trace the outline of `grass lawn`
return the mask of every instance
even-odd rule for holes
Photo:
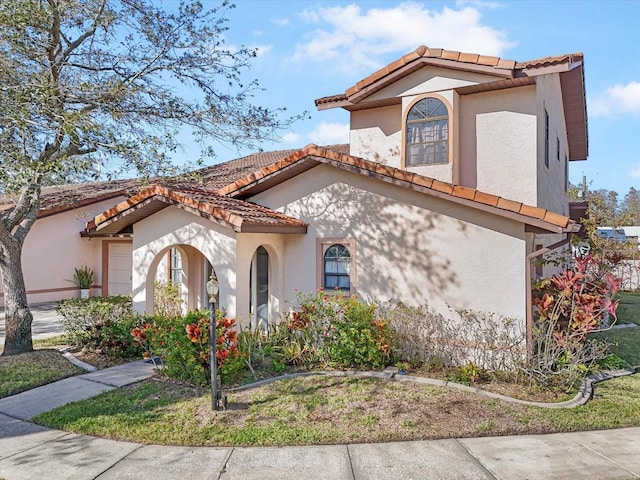
[[[85,372],[69,362],[56,350],[48,349],[43,349],[23,354],[5,357],[0,357],[0,398],[8,396],[71,376]]]
[[[621,328],[593,334],[593,338],[605,340],[605,339],[614,344],[611,351],[625,360],[631,365],[636,367],[640,366],[640,326],[633,328]],[[636,292],[619,292],[617,297],[620,301],[617,311],[618,319],[617,324],[635,324],[640,325],[640,293]]]
[[[618,323],[634,323],[640,325],[640,292],[619,292],[616,297],[620,302],[617,311]]]
[[[373,442],[586,430],[640,425],[640,374],[605,382],[598,386],[594,400],[582,407],[564,410],[554,410],[517,405],[447,388],[378,379],[332,377],[308,377],[292,379],[229,395],[229,409],[223,412],[212,412],[209,391],[198,390],[161,379],[151,379],[133,386],[108,392],[92,399],[68,405],[34,418],[37,423],[64,430],[110,438],[144,443],[204,446],[217,445],[293,445]]]

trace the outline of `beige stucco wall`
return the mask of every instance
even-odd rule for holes
[[[225,308],[229,315],[236,316],[236,237],[233,231],[175,207],[170,206],[134,225],[132,286],[133,304],[135,310],[151,312],[153,295],[152,290],[154,275],[147,276],[155,271],[168,249],[175,245],[192,247],[201,253],[213,266],[220,284],[219,300],[221,308]],[[198,290],[195,294],[200,294],[198,286],[204,271],[196,266],[192,269],[186,282],[189,287]],[[194,261],[191,265],[198,265],[198,258],[192,250],[183,248]]]
[[[355,239],[356,272],[355,293],[364,298],[399,301],[412,305],[428,304],[444,313],[448,312],[447,304],[455,308],[498,313],[525,321],[525,263],[526,247],[524,228],[522,224],[466,207],[327,166],[320,166],[250,199],[310,223],[308,235],[287,239],[284,286],[286,298],[293,300],[295,289],[311,292],[316,288],[316,271],[317,267],[316,238],[347,237]]]
[[[377,162],[396,168],[401,168],[402,122],[402,105],[391,106],[352,112],[350,118],[351,125],[350,142],[350,154]]]
[[[36,220],[23,245],[22,266],[29,303],[41,303],[79,296],[79,290],[72,282],[75,267],[86,265],[92,268],[95,274],[94,284],[98,287],[91,290],[91,295],[101,295],[102,263],[101,240],[95,239],[81,238],[80,232],[84,230],[87,221],[126,198],[117,196],[115,198]],[[4,297],[0,297],[1,303]]]
[[[565,153],[568,157],[568,148],[563,104],[561,92],[559,74],[551,74],[536,78],[537,93],[536,102],[538,118],[538,153],[537,170],[538,194],[537,205],[564,215],[568,215],[568,198],[565,189],[566,176],[565,171]],[[549,168],[544,166],[545,141],[545,119],[544,114],[545,108],[549,115],[550,124],[549,143]],[[557,159],[556,139],[560,139],[560,160]]]
[[[458,183],[458,175],[454,166],[458,156],[458,139],[456,133],[458,120],[457,95],[453,89],[458,87],[497,80],[499,77],[471,72],[451,70],[438,67],[424,67],[368,97],[367,101],[385,100],[392,98],[401,98],[401,104],[351,112],[350,154],[398,168],[402,167],[403,136],[402,127],[403,120],[412,104],[426,94],[433,94],[446,101],[451,109],[450,122],[450,143],[451,161],[447,164],[411,167],[408,170],[427,176],[451,183]]]
[[[469,187],[532,205],[537,205],[537,183],[536,179],[537,139],[536,94],[535,86],[529,86],[462,96],[459,103],[459,134],[460,184]]]

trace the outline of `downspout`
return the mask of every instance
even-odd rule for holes
[[[533,357],[533,315],[532,292],[532,260],[544,254],[554,250],[569,243],[571,238],[571,232],[568,232],[566,238],[547,247],[544,247],[527,255],[526,260],[525,272],[526,278],[526,300],[527,304],[526,315],[526,330],[527,352],[529,358]]]

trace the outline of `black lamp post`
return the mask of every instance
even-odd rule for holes
[[[210,333],[209,337],[210,351],[211,380],[212,400],[212,407],[214,411],[220,410],[220,404],[221,394],[218,382],[217,372],[216,351],[217,345],[215,311],[216,296],[219,290],[219,284],[213,269],[210,278],[206,285],[207,292],[209,296],[210,312]]]

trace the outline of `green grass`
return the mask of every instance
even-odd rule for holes
[[[249,446],[354,443],[573,431],[640,426],[640,374],[600,383],[596,388],[595,398],[583,407],[561,410],[522,406],[452,389],[376,379],[321,377],[307,377],[278,382],[255,389],[230,395],[229,410],[222,412],[212,412],[208,392],[154,379],[129,387],[108,392],[92,399],[71,404],[35,417],[34,422],[54,428],[85,434],[143,443],[204,446],[221,445]]]
[[[621,324],[628,323],[634,323],[640,325],[640,292],[619,292],[616,297],[620,302],[617,311],[617,322]]]
[[[71,376],[85,372],[69,362],[57,351],[44,349],[18,355],[4,357],[0,357],[0,398],[8,396]]]
[[[55,336],[42,339],[33,339],[33,345],[34,349],[40,349],[56,347],[67,345],[68,343],[64,334]]]
[[[636,367],[640,366],[640,326],[633,328],[623,328],[610,330],[593,334],[592,338],[608,341],[613,344],[611,351],[619,356],[631,365]],[[636,292],[619,292],[616,298],[621,300],[617,310],[617,324],[635,324],[640,325],[640,293]]]

